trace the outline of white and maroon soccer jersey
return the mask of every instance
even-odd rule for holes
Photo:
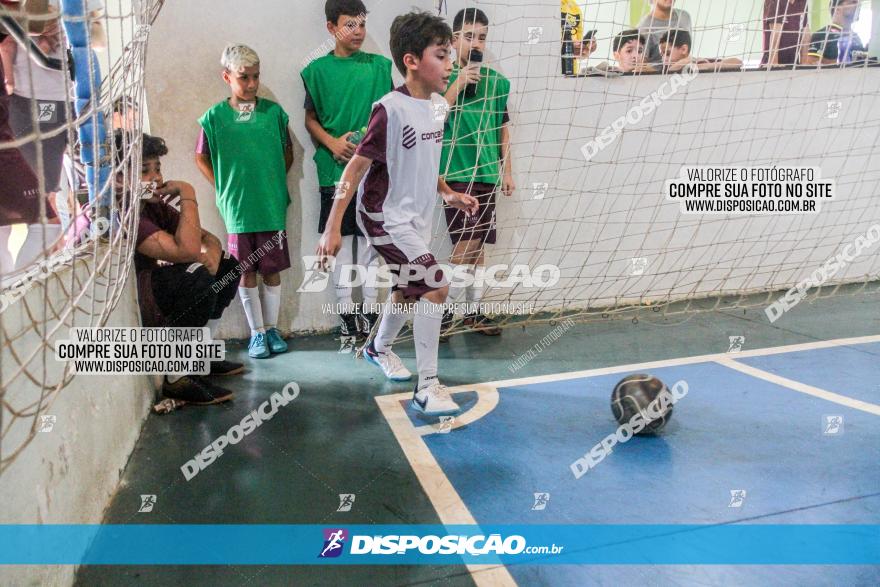
[[[367,132],[356,152],[374,161],[360,184],[357,197],[358,223],[372,244],[377,246],[395,244],[411,261],[430,252],[427,245],[430,241],[433,215],[437,202],[437,186],[442,148],[443,128],[444,121],[431,100],[416,99],[411,96],[404,85],[385,96],[374,105]]]

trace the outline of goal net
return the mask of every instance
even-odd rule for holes
[[[136,208],[115,193],[138,194],[141,131],[143,118],[145,49],[150,26],[160,10],[162,0],[61,0],[57,2],[32,0],[0,2],[0,31],[6,35],[3,50],[6,90],[0,123],[0,181],[2,185],[0,258],[0,475],[42,430],[51,429],[51,406],[75,378],[69,364],[55,361],[53,341],[66,338],[70,327],[104,326],[124,294],[132,260],[134,240],[124,236],[135,228]],[[114,160],[114,130],[125,129],[122,161]],[[83,233],[75,228],[89,222],[91,228]],[[13,189],[20,189],[21,199],[12,198]]]

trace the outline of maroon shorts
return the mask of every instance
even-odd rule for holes
[[[450,188],[459,193],[466,193],[476,198],[479,202],[479,210],[473,217],[467,217],[463,211],[448,206],[444,206],[449,234],[453,244],[457,244],[462,241],[476,240],[484,244],[495,244],[496,240],[495,211],[495,194],[498,188],[496,185],[484,183],[468,183],[452,182],[448,184]]]
[[[392,291],[400,291],[405,298],[420,298],[425,294],[443,287],[448,283],[433,254],[427,253],[411,260],[396,246],[392,243],[383,245],[373,245],[378,252],[390,267],[392,273],[395,277],[395,282],[392,287]],[[430,275],[432,280],[407,278],[406,276],[415,274],[415,272],[425,275]],[[401,282],[401,272],[403,272],[406,283]]]
[[[291,267],[286,231],[268,231],[264,232],[229,234],[227,242],[229,253],[240,261],[241,273],[259,272],[262,276],[280,272]]]

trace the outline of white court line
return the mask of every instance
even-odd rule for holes
[[[452,484],[425,443],[422,434],[412,424],[400,402],[401,398],[408,398],[412,395],[406,393],[374,397],[426,494],[437,512],[441,522],[445,525],[477,525],[477,523]],[[466,565],[477,587],[516,587],[517,584],[503,565]]]
[[[794,380],[783,377],[736,361],[729,358],[717,360],[717,363],[729,368],[739,371],[752,377],[757,378],[803,393],[828,401],[880,416],[880,406],[831,392]]]
[[[400,403],[412,397],[410,392],[375,397],[375,399],[394,435],[442,523],[446,525],[459,524],[476,525],[476,521],[456,490],[425,443],[423,437],[438,432],[437,427],[432,425],[414,426]],[[735,369],[751,368],[731,360],[732,356],[743,358],[867,343],[880,342],[880,336],[866,336],[742,351],[736,354],[720,353],[571,372],[458,386],[449,388],[450,394],[473,390],[478,393],[477,405],[454,421],[453,429],[471,423],[491,412],[497,406],[499,399],[498,388],[590,377],[614,373],[709,362],[716,362]],[[880,415],[879,407],[756,370],[762,374],[753,376],[762,378],[773,377],[772,382],[825,399],[860,409]],[[515,586],[515,581],[503,565],[467,565],[468,570],[478,587]]]

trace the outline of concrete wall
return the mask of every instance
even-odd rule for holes
[[[522,299],[550,305],[596,305],[636,299],[658,299],[787,287],[802,278],[831,253],[879,219],[878,206],[872,205],[876,123],[866,128],[879,91],[877,70],[734,73],[703,75],[650,116],[628,129],[616,143],[588,165],[580,154],[580,147],[667,79],[663,76],[565,79],[557,76],[559,43],[558,3],[552,0],[493,2],[448,1],[449,17],[466,4],[484,7],[493,23],[486,59],[514,82],[511,103],[517,195],[499,203],[500,241],[490,252],[491,261],[555,262],[562,268],[563,282],[544,292],[494,291],[489,299]],[[231,41],[249,42],[263,57],[263,91],[288,109],[296,143],[296,161],[289,181],[293,202],[287,215],[294,269],[286,273],[281,326],[288,331],[333,327],[335,319],[320,312],[321,304],[333,301],[330,293],[297,296],[303,273],[299,258],[315,251],[318,202],[312,144],[303,125],[303,89],[298,73],[303,59],[326,40],[321,2],[299,3],[267,0],[241,18],[241,5],[227,0],[196,0],[167,4],[152,34],[147,79],[152,130],[167,139],[172,152],[165,163],[166,176],[194,181],[200,194],[202,219],[209,230],[225,235],[209,185],[200,178],[191,157],[198,130],[196,119],[208,106],[227,95],[216,64],[223,45]],[[816,165],[845,188],[839,199],[818,216],[702,217],[679,215],[677,205],[662,201],[662,186],[686,164]],[[367,49],[388,53],[388,31],[392,18],[415,5],[431,9],[435,2],[371,1]],[[239,301],[227,313],[221,335],[241,337],[248,332]],[[878,274],[876,262],[867,258],[847,268],[848,279]],[[649,272],[638,279],[626,274],[632,257],[649,257]],[[435,220],[438,257],[448,253],[448,241],[438,215]],[[551,188],[544,200],[533,200],[532,184],[547,181]],[[528,27],[544,27],[542,42],[527,45]],[[825,119],[828,101],[843,102],[839,118]]]
[[[77,376],[58,392],[44,390],[44,407],[39,414],[55,416],[54,426],[47,432],[38,432],[0,478],[0,524],[97,524],[102,522],[104,509],[115,491],[155,395],[148,378],[129,376]],[[108,290],[100,285],[95,289],[79,287],[93,271],[91,263],[79,261],[74,279],[72,267],[64,268],[48,282],[48,294],[40,284],[2,313],[2,383],[5,401],[18,410],[40,400],[41,389],[24,376],[12,378],[22,360],[40,349],[41,332],[49,332],[48,341],[67,339],[70,325],[85,326],[97,324],[89,316],[108,314],[107,326],[130,326],[140,324],[132,279],[122,290]],[[71,566],[5,566],[0,569],[0,585],[72,585],[75,568]],[[13,420],[9,411],[3,410],[3,457],[22,446],[34,425],[39,430],[41,418],[25,417]],[[27,364],[28,372],[38,381],[44,381],[52,390],[61,379],[61,366],[50,347],[46,354],[36,353]],[[57,318],[35,326],[28,315],[53,316],[67,311],[72,292],[85,293],[78,303],[79,310],[67,318],[56,334],[51,334],[58,326]],[[43,306],[44,293],[51,302],[51,306]],[[115,309],[111,311],[109,300],[117,299]]]

